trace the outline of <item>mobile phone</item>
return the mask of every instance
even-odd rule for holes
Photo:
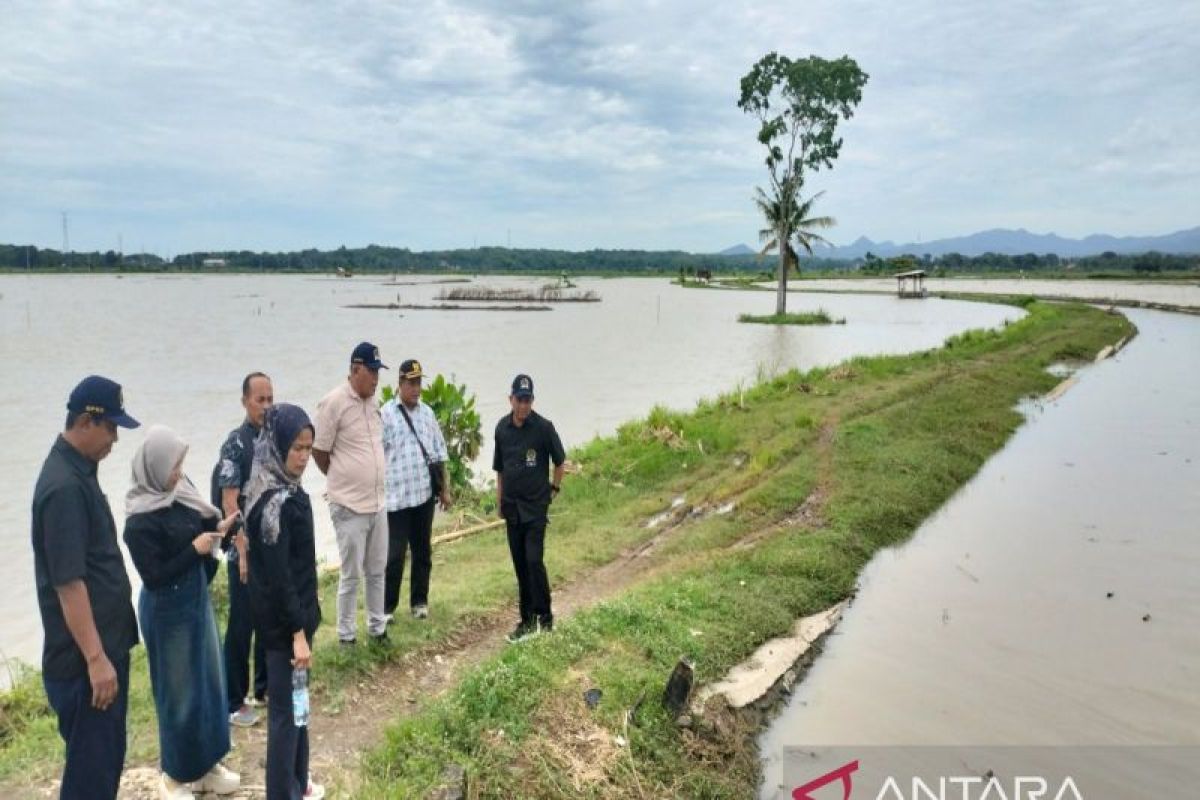
[[[221,545],[222,549],[227,550],[231,549],[233,545],[233,537],[243,528],[243,518],[239,511],[236,517],[235,516],[228,529],[223,536],[221,540]]]

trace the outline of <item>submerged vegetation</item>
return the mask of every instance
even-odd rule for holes
[[[747,323],[769,324],[778,325],[812,325],[845,324],[845,318],[833,319],[824,308],[813,312],[789,312],[781,314],[760,315],[746,314],[739,314],[738,322]]]
[[[594,291],[570,291],[555,285],[547,285],[535,290],[516,288],[501,288],[481,286],[443,290],[436,296],[436,300],[449,301],[505,302],[598,302],[603,298]]]
[[[1029,303],[1026,316],[999,331],[959,336],[947,347],[910,355],[853,359],[836,367],[789,373],[702,403],[690,414],[661,408],[569,454],[575,467],[553,509],[546,553],[559,618],[554,632],[511,647],[484,646],[453,675],[447,692],[420,692],[352,709],[346,705],[353,687],[386,683],[405,671],[426,674],[468,638],[497,643],[513,621],[501,612],[512,604],[513,582],[504,536],[486,533],[435,549],[432,616],[425,625],[399,620],[390,630],[393,648],[340,648],[327,628],[318,635],[314,671],[315,763],[337,736],[318,727],[343,716],[360,731],[369,717],[392,722],[384,734],[372,728],[362,761],[346,760],[331,781],[344,797],[422,797],[441,782],[447,765],[464,767],[471,797],[744,797],[753,794],[758,778],[757,755],[745,720],[714,711],[681,728],[659,703],[664,682],[680,655],[692,659],[698,683],[713,681],[795,620],[850,596],[860,569],[878,549],[903,541],[1001,446],[1022,421],[1014,407],[1020,399],[1046,392],[1057,380],[1044,370],[1056,361],[1094,353],[1133,331],[1125,317],[1078,304]],[[13,725],[0,747],[0,778],[25,785],[46,784],[60,767],[61,749],[50,714]],[[131,764],[154,761],[154,721],[144,657],[135,651],[130,719]],[[322,603],[332,609],[336,575],[322,576]],[[599,703],[590,708],[583,693],[601,689]]]

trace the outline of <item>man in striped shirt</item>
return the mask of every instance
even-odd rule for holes
[[[448,457],[445,441],[433,411],[421,398],[423,372],[421,364],[415,359],[408,359],[400,365],[398,394],[381,409],[385,463],[385,490],[389,538],[388,558],[385,576],[385,612],[390,622],[398,604],[407,550],[411,550],[410,608],[414,619],[428,618],[428,597],[431,568],[431,533],[436,500],[440,501],[445,510],[450,504],[445,463]],[[440,496],[435,498],[430,473],[430,464],[442,472]]]

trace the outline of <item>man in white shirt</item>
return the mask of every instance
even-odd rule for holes
[[[397,398],[385,404],[381,411],[386,472],[385,487],[389,543],[385,585],[384,607],[389,622],[398,604],[407,550],[412,552],[410,576],[410,609],[414,619],[428,618],[428,596],[431,571],[431,534],[436,501],[440,500],[444,510],[451,502],[445,465],[448,455],[445,441],[432,408],[421,400],[423,369],[418,360],[410,359],[401,363]],[[435,496],[431,470],[441,475],[441,489]]]

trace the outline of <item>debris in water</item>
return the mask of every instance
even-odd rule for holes
[[[1151,619],[1151,615],[1148,613],[1142,617],[1142,621],[1145,622],[1149,622]]]
[[[1110,599],[1114,597],[1114,592],[1109,590],[1106,594],[1106,598]]]

